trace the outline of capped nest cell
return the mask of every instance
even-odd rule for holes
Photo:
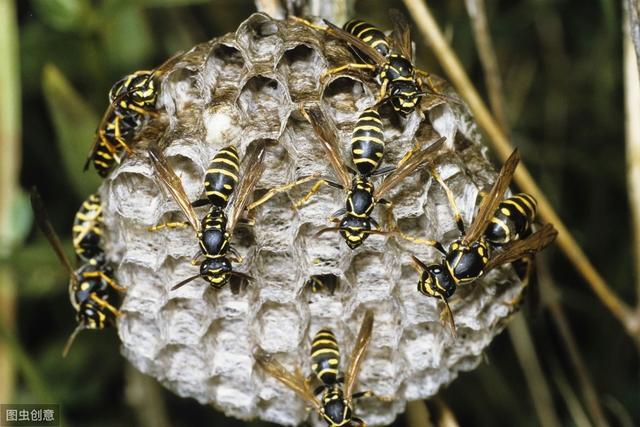
[[[310,373],[309,352],[313,335],[321,328],[331,328],[337,336],[345,366],[366,309],[375,313],[372,339],[355,388],[393,397],[390,403],[367,399],[355,403],[355,414],[371,425],[390,424],[410,400],[430,398],[460,373],[477,366],[487,345],[503,328],[523,287],[509,266],[497,269],[471,285],[460,289],[450,300],[459,331],[456,340],[442,319],[438,300],[417,293],[418,275],[411,266],[412,253],[427,263],[439,261],[441,256],[433,248],[404,241],[390,235],[372,235],[357,251],[348,248],[338,233],[315,234],[329,224],[328,217],[346,202],[343,191],[325,185],[308,203],[296,210],[290,205],[307,191],[311,184],[278,195],[252,212],[254,226],[240,225],[231,242],[244,259],[233,268],[255,278],[244,286],[227,286],[218,292],[200,278],[173,292],[170,288],[198,271],[190,262],[198,248],[193,231],[187,228],[147,232],[147,228],[160,222],[185,220],[174,201],[157,181],[145,148],[162,137],[167,149],[163,150],[192,201],[204,196],[203,178],[211,157],[222,147],[236,143],[241,157],[251,145],[267,141],[266,170],[257,186],[256,194],[308,174],[334,175],[311,126],[300,113],[300,107],[318,104],[337,127],[344,161],[350,163],[350,134],[360,113],[375,102],[379,87],[370,75],[347,72],[320,82],[322,71],[355,60],[345,44],[291,20],[277,21],[263,14],[254,14],[241,24],[237,31],[198,45],[183,55],[163,77],[157,106],[163,114],[147,122],[134,143],[135,152],[110,174],[99,190],[103,199],[108,257],[115,262],[117,280],[127,289],[118,326],[124,356],[141,371],[155,378],[172,391],[242,419],[258,418],[286,425],[296,425],[307,419],[323,425],[293,392],[263,372],[254,362],[253,351],[258,345],[291,370],[301,367],[305,375]],[[492,185],[495,176],[473,121],[462,104],[426,96],[419,110],[402,119],[391,110],[381,110],[387,147],[383,166],[396,164],[417,141],[429,143],[444,135],[446,144],[434,164],[454,193],[466,225],[471,221],[480,191]],[[393,202],[392,218],[407,235],[440,240],[446,245],[459,236],[443,189],[431,179],[428,168],[422,168],[384,196]],[[312,276],[335,278],[335,289],[312,292],[307,280]],[[373,215],[383,228],[388,227],[386,207],[377,206]],[[443,81],[435,79],[441,93],[456,97]]]

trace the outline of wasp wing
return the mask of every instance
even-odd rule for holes
[[[35,216],[36,222],[38,226],[45,236],[54,250],[59,259],[64,266],[71,277],[75,277],[74,270],[70,260],[64,250],[58,235],[55,231],[49,219],[41,197],[39,193],[35,187],[33,187],[30,194],[32,207]]]
[[[372,47],[348,32],[338,27],[326,20],[324,20],[325,24],[328,26],[327,33],[341,40],[360,51],[374,61],[378,66],[385,64],[387,61],[385,57]]]
[[[178,205],[193,229],[197,233],[199,229],[199,221],[196,213],[187,196],[182,183],[158,147],[151,147],[148,152],[156,174],[160,180],[162,182]]]
[[[400,182],[405,178],[410,175],[430,160],[433,155],[443,146],[446,137],[442,137],[426,148],[410,156],[407,160],[403,162],[391,173],[387,175],[375,192],[373,197],[376,201],[381,199],[384,194]]]
[[[77,310],[78,306],[73,297],[74,291],[78,284],[78,280],[70,260],[64,250],[58,235],[55,231],[49,219],[41,197],[37,190],[34,186],[31,190],[31,202],[37,224],[49,242],[61,262],[65,267],[70,278],[68,290],[71,304]]]
[[[345,190],[349,189],[351,185],[351,176],[347,167],[342,160],[339,148],[338,141],[335,129],[318,106],[314,106],[310,108],[302,110],[303,114],[311,124],[319,138],[323,148],[329,159],[336,175]]]
[[[263,142],[249,148],[243,160],[243,171],[239,185],[235,193],[235,198],[233,202],[233,212],[228,223],[227,228],[229,234],[233,234],[233,231],[244,211],[265,168],[264,160],[265,152],[265,145]]]
[[[353,389],[365,354],[368,346],[371,340],[373,327],[374,315],[371,310],[367,310],[366,312],[353,349],[351,353],[347,370],[345,374],[344,389],[344,394],[346,398],[350,400],[353,393]]]
[[[313,406],[317,411],[321,411],[321,405],[313,393],[309,388],[305,378],[302,377],[298,370],[295,375],[289,371],[270,354],[266,352],[261,348],[257,348],[254,352],[254,358],[259,366],[270,375],[295,392],[302,398]]]
[[[96,129],[94,139],[88,155],[82,170],[86,171],[87,170],[101,140],[100,131],[105,128],[106,124],[110,119],[114,113],[114,106],[110,103],[107,108],[100,121]]]
[[[550,224],[545,224],[543,227],[525,239],[516,240],[505,246],[502,251],[493,255],[483,270],[487,272],[501,265],[515,261],[524,257],[535,255],[554,241],[558,233],[556,229]]]
[[[489,221],[494,214],[506,191],[519,161],[519,154],[516,148],[502,167],[497,178],[488,194],[483,199],[476,215],[468,228],[464,238],[465,242],[472,242],[478,240],[483,232],[484,232]]]
[[[411,61],[412,57],[411,30],[405,16],[397,9],[389,9],[389,17],[393,25],[393,30],[391,34],[391,44],[393,49],[401,53],[403,56]]]

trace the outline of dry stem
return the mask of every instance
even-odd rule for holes
[[[505,160],[511,153],[513,149],[508,139],[494,119],[466,74],[458,58],[446,41],[437,23],[425,4],[419,0],[403,0],[425,39],[431,47],[454,86],[467,103],[478,124],[488,137],[501,160]],[[544,220],[553,224],[559,232],[558,239],[559,246],[602,302],[624,326],[627,332],[640,348],[640,317],[626,304],[613,293],[605,281],[595,269],[531,176],[522,163],[515,174],[515,180],[521,188],[537,199],[540,215]]]
[[[498,64],[489,30],[484,0],[465,0],[467,11],[470,17],[474,33],[474,38],[483,69],[490,103],[497,120],[503,130],[507,132],[509,128],[508,121],[505,111],[505,103],[503,95],[503,87]]]

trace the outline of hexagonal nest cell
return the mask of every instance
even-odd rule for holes
[[[355,414],[371,425],[389,424],[410,400],[429,398],[458,375],[480,363],[484,349],[501,329],[514,308],[507,304],[520,294],[522,286],[508,266],[498,269],[450,298],[460,335],[455,340],[441,318],[440,302],[416,293],[418,275],[411,267],[411,254],[427,263],[440,261],[434,248],[401,240],[391,235],[371,235],[358,250],[350,250],[337,232],[315,233],[332,225],[327,218],[345,204],[345,191],[324,185],[309,202],[294,210],[292,203],[310,189],[312,182],[276,196],[250,213],[255,225],[241,224],[233,234],[232,243],[243,258],[233,268],[254,278],[243,286],[212,289],[200,278],[173,292],[170,287],[199,271],[190,261],[198,249],[196,236],[190,228],[147,231],[148,227],[166,220],[184,220],[175,202],[157,181],[145,150],[140,147],[119,166],[101,185],[109,256],[117,266],[116,277],[127,289],[118,326],[124,355],[131,363],[181,396],[190,397],[241,419],[258,418],[286,425],[297,425],[306,419],[323,426],[294,393],[261,370],[252,357],[257,345],[270,352],[289,369],[310,373],[310,338],[321,328],[330,327],[339,339],[344,367],[366,310],[373,310],[375,317],[372,339],[359,375],[357,389],[394,397],[392,402],[382,403],[366,399],[356,404]],[[153,145],[161,137],[165,152],[192,200],[203,197],[203,179],[209,161],[220,148],[235,143],[242,159],[249,146],[268,140],[264,180],[259,180],[255,195],[314,172],[330,177],[334,174],[314,131],[299,112],[302,106],[319,105],[335,126],[346,164],[350,164],[350,135],[360,113],[373,104],[380,88],[369,74],[337,75],[320,84],[320,74],[330,66],[355,60],[348,48],[325,34],[292,20],[276,21],[263,14],[254,14],[234,32],[197,46],[182,56],[162,78],[159,118],[147,121],[145,128],[162,119],[163,128],[156,132],[142,132],[138,147]],[[463,104],[426,99],[418,110],[401,119],[388,109],[382,110],[387,149],[383,166],[394,165],[418,140],[426,144],[444,135],[448,140],[435,164],[455,195],[467,225],[472,217],[480,190],[489,186],[495,177],[475,125]],[[395,204],[391,216],[407,235],[441,240],[445,245],[458,236],[445,195],[426,170],[412,175],[385,196]],[[331,279],[337,286],[312,292],[307,284],[311,276]],[[389,227],[387,207],[377,206],[372,214],[383,227]],[[443,93],[455,97],[451,89],[442,84]],[[198,215],[205,215],[205,208],[197,208]]]

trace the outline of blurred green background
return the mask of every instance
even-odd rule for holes
[[[211,408],[175,396],[136,373],[119,354],[116,332],[81,334],[68,358],[59,356],[65,340],[75,326],[74,314],[68,302],[66,273],[41,235],[32,229],[30,208],[24,190],[38,185],[55,226],[70,249],[69,232],[73,216],[85,196],[100,183],[93,170],[83,175],[81,170],[96,125],[106,106],[108,90],[122,75],[159,64],[177,51],[233,30],[255,9],[249,0],[0,0],[0,119],[3,186],[23,189],[15,198],[0,200],[0,320],[0,403],[61,403],[66,426],[118,426],[267,425],[230,420]],[[617,294],[632,305],[636,280],[633,262],[634,239],[631,232],[625,176],[622,59],[622,7],[613,0],[585,1],[511,0],[486,2],[489,23],[503,79],[509,125],[524,160],[589,257]],[[553,281],[610,426],[640,425],[640,398],[638,348],[555,247],[541,257],[542,268]],[[525,382],[525,373],[532,368],[529,362],[520,362],[506,331],[491,345],[484,364],[461,377],[439,395],[462,425],[535,426],[541,422]],[[551,319],[539,286],[533,282],[524,309],[559,425],[585,425],[585,405],[580,386],[555,323]],[[481,93],[486,94],[483,73],[463,0],[428,2]],[[401,1],[357,1],[356,15],[386,27],[389,7],[404,9]],[[414,29],[419,66],[444,76],[434,57]],[[408,417],[401,416],[394,425],[409,425]],[[19,161],[10,151],[16,147],[23,152]],[[17,166],[16,183],[12,185],[11,170]],[[428,407],[436,412],[442,407],[431,401]],[[2,188],[0,194],[11,194],[11,188]]]

